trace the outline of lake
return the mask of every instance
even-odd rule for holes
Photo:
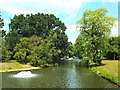
[[[2,84],[3,88],[118,88],[118,86],[113,84],[106,80],[100,77],[95,73],[94,73],[90,70],[84,66],[80,66],[79,63],[79,61],[75,59],[75,60],[71,61],[73,60],[66,61],[58,66],[59,67],[51,67],[45,68],[41,70],[35,70],[23,72],[11,72],[3,73],[2,76]]]

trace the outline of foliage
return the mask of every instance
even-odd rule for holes
[[[0,30],[0,36],[3,37],[6,35],[6,31],[4,30]]]
[[[14,50],[14,48],[20,41],[19,39],[24,37],[28,37],[28,38],[34,35],[41,37],[42,39],[43,40],[49,37],[50,36],[50,32],[51,30],[55,32],[56,32],[58,28],[60,31],[65,33],[66,26],[58,19],[60,18],[58,18],[52,14],[47,14],[39,13],[37,14],[29,14],[25,15],[21,14],[19,15],[15,15],[13,19],[11,19],[11,21],[9,25],[10,30],[9,31],[7,35],[5,37],[6,43],[9,47],[7,48],[14,53],[13,48]],[[26,55],[25,54],[24,52],[24,55],[22,55],[20,54],[22,53],[17,53],[17,55],[15,55],[16,58],[19,54],[22,56]],[[37,44],[37,43],[34,36],[34,41],[33,43]],[[13,57],[12,58],[13,60]]]
[[[0,27],[1,29],[4,25],[3,19],[1,17],[1,10],[0,13]]]
[[[71,57],[75,57],[74,50],[74,46],[70,41],[68,44],[68,56]]]
[[[51,31],[51,32],[50,36],[46,39],[43,40],[41,37],[34,35],[33,36],[28,38],[26,37],[20,38],[20,40],[18,44],[17,43],[14,49],[15,55],[14,53],[14,58],[18,60],[20,60],[24,62],[30,62],[32,65],[37,66],[45,65],[47,63],[59,63],[61,59],[62,58],[67,55],[69,54],[67,54],[68,46],[67,37],[64,32],[60,33],[60,31],[56,32],[57,31]]]
[[[6,44],[5,45],[5,41],[6,40],[2,39],[2,49],[1,47],[2,54],[2,58],[3,62],[7,60],[8,62],[9,58],[10,60],[12,56],[12,52],[8,50],[8,48]]]
[[[61,58],[63,58],[63,57],[68,55],[68,53],[69,49],[68,51],[69,45],[67,35],[66,36],[65,32],[60,29],[56,29],[56,31],[52,31],[51,30],[50,35],[47,39],[48,45],[50,47],[50,51],[52,58],[55,64],[56,61],[58,63]]]
[[[29,37],[33,35],[35,35],[39,36],[43,38],[47,38],[45,37],[49,36],[50,32],[51,29],[55,29],[57,28],[63,30],[64,32],[66,28],[64,24],[65,23],[63,23],[58,19],[60,18],[56,18],[53,14],[47,14],[40,13],[36,14],[32,15],[34,14],[27,14],[26,16],[22,14],[21,14],[17,16],[15,15],[13,19],[12,18],[10,25],[9,23],[10,29],[10,30],[14,30],[14,28],[17,32],[17,33],[22,35],[22,37]]]
[[[3,63],[10,63],[21,64],[16,60],[10,60],[6,62]]]
[[[119,36],[113,37],[112,36],[109,40],[109,50],[106,56],[106,58],[110,59],[119,60],[120,58],[120,52],[119,54],[120,46],[120,34]]]
[[[45,50],[45,46],[43,46],[39,45],[41,46],[37,46],[33,48],[32,49],[32,50],[30,54],[27,58],[29,59],[32,64],[32,65],[37,66],[43,65],[47,63],[48,55],[48,53],[46,49]]]
[[[86,10],[83,15],[82,19],[78,20],[77,25],[78,23],[78,27],[80,30],[80,34],[77,39],[76,42],[75,46],[76,48],[75,53],[79,56],[77,57],[82,57],[84,60],[84,57],[88,59],[89,61],[94,62],[98,64],[101,64],[101,60],[106,52],[107,52],[108,48],[107,49],[108,43],[108,42],[110,31],[113,26],[116,19],[112,17],[108,16],[105,16],[108,11],[104,8],[100,8],[96,10]]]
[[[66,26],[56,17],[52,14],[47,14],[40,13],[36,14],[29,14],[25,15],[21,14],[17,16],[15,15],[13,19],[11,19],[11,23],[9,24],[10,30],[6,36],[5,37],[5,44],[8,45],[7,47],[9,51],[12,51],[13,55],[14,56],[10,58],[12,59],[17,59],[18,61],[25,62],[30,62],[35,66],[39,66],[48,63],[56,63],[60,62],[62,57],[69,55],[71,53],[69,49],[70,49],[67,35],[65,33]],[[69,51],[69,54],[68,53]]]
[[[21,38],[21,35],[16,32],[16,30],[12,30],[5,36],[6,44],[6,45],[10,46],[8,48],[12,51],[16,44],[19,43],[19,39]]]
[[[18,60],[22,60],[22,61],[26,62],[27,58],[27,56],[29,56],[31,52],[32,48],[36,48],[34,47],[40,45],[41,41],[42,42],[41,38],[36,36],[31,36],[33,37],[27,38],[26,37],[20,38],[20,43],[16,44],[15,48],[14,49],[15,55],[14,53],[14,58]]]

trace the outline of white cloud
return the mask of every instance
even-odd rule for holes
[[[68,39],[69,42],[72,42],[72,44],[75,44],[75,40],[77,39]]]
[[[31,3],[41,3],[45,2],[46,4],[47,5],[52,3],[58,5],[62,7],[68,8],[72,9],[70,8],[79,8],[80,7],[82,2],[84,1],[82,0],[23,0],[25,1],[17,0],[4,0],[0,3],[5,4],[18,3],[24,3],[28,4]],[[88,1],[90,0],[86,0]]]
[[[115,24],[111,30],[111,36],[118,36],[118,21],[116,21]]]
[[[79,9],[82,5],[83,0],[53,0],[55,4],[69,9]]]
[[[67,25],[67,27],[66,31],[77,31],[76,25]]]
[[[119,0],[101,0],[104,2],[119,2]]]
[[[3,6],[1,6],[2,11],[3,10],[7,10],[6,11],[12,14],[25,14],[30,13],[26,11],[26,12],[22,10],[21,10],[18,8],[19,9],[15,8],[11,7],[11,8]]]
[[[76,25],[67,25],[67,27],[66,34],[67,34],[69,39],[67,40],[70,41],[74,44],[76,39],[78,36],[80,32],[77,30]]]
[[[84,1],[78,0],[23,0],[25,1],[17,0],[3,0],[0,4],[0,8],[2,8],[4,10],[8,11],[10,13],[15,14],[19,14],[24,13],[22,14],[31,13],[39,12],[48,13],[55,13],[53,14],[62,13],[68,13],[66,14],[70,13],[69,14],[77,11],[82,6],[82,2]]]
[[[8,11],[10,13],[15,14],[19,14],[24,13],[22,14],[31,13],[38,13],[36,12],[51,13],[58,14],[60,13],[65,14],[69,15],[67,14],[72,14],[77,12],[82,6],[83,2],[117,2],[120,0],[22,0],[24,1],[20,0],[2,0],[0,3],[0,8],[2,8],[4,10]]]
[[[66,18],[65,21],[68,21],[76,17],[78,15],[74,14],[71,14],[73,15],[68,15],[70,16]]]

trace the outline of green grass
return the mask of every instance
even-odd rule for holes
[[[21,63],[17,62],[17,60],[10,60],[3,63],[14,63],[19,64]]]
[[[37,68],[39,67],[35,67],[28,64],[21,64],[15,60],[10,60],[12,61],[1,63],[0,64],[0,70],[5,71],[6,70],[10,70],[23,69],[27,69],[30,68],[28,69],[33,68]]]
[[[4,71],[5,70],[12,70],[23,69],[32,68],[34,67],[11,67],[9,68],[0,68],[0,70]]]
[[[99,66],[93,65],[95,64],[90,65],[90,69],[94,72],[96,72],[96,73],[101,75],[103,77],[110,80],[115,83],[119,83],[120,86],[120,81],[118,79],[118,67],[119,69],[118,64],[118,60],[103,60],[102,63],[104,65]]]

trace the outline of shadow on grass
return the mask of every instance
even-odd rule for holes
[[[94,67],[103,66],[107,64],[96,65],[98,64],[93,64],[88,66],[91,68]]]

